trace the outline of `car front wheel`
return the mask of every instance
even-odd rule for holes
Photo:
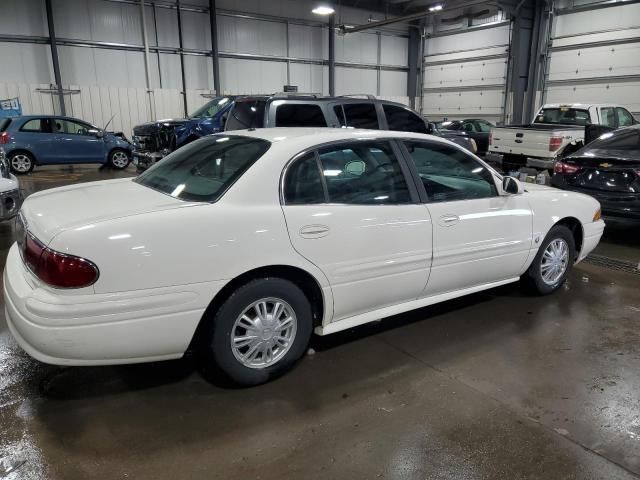
[[[534,260],[528,270],[523,276],[524,283],[537,294],[544,295],[553,293],[564,283],[573,265],[576,256],[575,241],[570,229],[562,225],[555,225],[549,232],[543,241]]]
[[[312,330],[312,311],[310,303],[301,289],[290,281],[280,278],[260,278],[252,281],[242,286],[232,293],[208,322],[200,346],[200,359],[205,368],[212,368],[237,384],[248,386],[264,383],[282,374],[291,368],[305,352]]]
[[[112,168],[120,170],[125,169],[129,164],[131,160],[130,156],[125,150],[119,149],[115,149],[110,152],[109,157],[109,164]]]

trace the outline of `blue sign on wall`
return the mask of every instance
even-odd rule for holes
[[[0,100],[0,118],[13,117],[22,115],[22,112],[20,103],[19,98],[11,98],[13,99]]]

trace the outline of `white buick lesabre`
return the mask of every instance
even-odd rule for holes
[[[102,181],[53,189],[32,195],[25,202],[17,221],[18,241],[10,249],[3,278],[7,322],[18,343],[32,356],[46,363],[65,365],[95,365],[141,362],[179,358],[191,346],[202,360],[241,384],[259,384],[287,370],[303,355],[313,330],[320,336],[392,315],[522,279],[537,292],[547,295],[561,287],[574,263],[584,258],[598,243],[604,227],[598,202],[587,196],[503,178],[475,156],[446,140],[426,135],[385,131],[280,128],[233,132],[206,137],[180,149],[137,178]]]

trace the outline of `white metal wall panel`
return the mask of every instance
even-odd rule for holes
[[[155,12],[156,16],[157,32],[158,39],[157,43],[159,46],[170,47],[179,47],[179,37],[177,17],[177,13],[174,9],[156,8]],[[150,43],[156,45],[155,36],[150,36],[149,41]],[[186,28],[191,28],[191,25],[187,24],[183,19]]]
[[[243,53],[276,56],[286,56],[286,25],[282,23],[224,16],[219,16],[218,21],[218,29],[219,49],[224,52]]]
[[[468,87],[475,86],[480,90],[482,86],[490,85],[505,84],[506,80],[506,70],[507,62],[505,58],[487,60],[469,61],[451,64],[429,66],[425,67],[424,82],[424,88]]]
[[[159,57],[159,65],[162,84],[162,88],[175,89],[181,90],[182,88],[181,68],[179,55],[173,54],[162,54],[158,55],[152,54],[154,56]]]
[[[302,25],[289,24],[289,34],[290,56],[295,58],[316,59],[321,59],[328,58],[328,30],[320,27],[314,27]]]
[[[4,83],[0,82],[0,99],[19,97],[21,103],[23,114],[33,114],[37,113],[46,114],[54,114],[54,100],[53,95],[46,93],[41,93],[36,89],[45,89],[49,88],[49,84]]]
[[[435,92],[429,92],[424,94],[424,112],[430,119],[437,120],[444,117],[449,118],[453,116],[474,117],[486,118],[491,117],[502,117],[504,97],[504,92],[496,90],[485,91]]]
[[[181,11],[181,16],[183,24],[182,32],[183,34],[183,44],[184,48],[188,49],[211,50],[210,20],[208,15],[201,12]]]
[[[292,63],[291,66],[290,76],[292,84],[298,86],[299,92],[328,94],[328,67],[321,65],[299,64]]]
[[[545,83],[545,91],[541,101],[546,102],[618,103],[626,106],[636,114],[640,113],[640,34],[638,28],[640,24],[640,4],[623,4],[601,9],[582,11],[555,16],[552,31],[552,44]]]
[[[185,74],[186,88],[194,90],[207,89],[213,85],[213,65],[211,57],[188,55],[184,55]],[[180,75],[179,57],[175,55],[178,59],[177,71]],[[178,87],[181,89],[181,82]]]
[[[504,45],[509,43],[509,25],[504,25],[494,28],[490,28],[474,31],[436,37],[428,38],[425,51],[427,56],[455,51],[488,48],[498,45]]]
[[[43,0],[2,0],[0,3],[0,30],[3,34],[20,35],[41,36],[48,35],[48,31],[45,12],[45,6]]]
[[[403,37],[398,37],[386,35],[381,35],[381,63],[384,65],[389,65],[408,66],[408,39]]]
[[[370,64],[377,64],[377,48],[378,42],[377,35],[369,33],[354,33],[341,36],[336,36],[335,47],[336,61],[343,62],[354,62]]]
[[[381,96],[402,97],[407,97],[407,81],[408,73],[401,71],[386,71],[382,70],[380,73],[380,88]]]
[[[242,59],[220,58],[220,66],[221,82],[225,93],[232,94],[257,94],[270,93],[282,90],[284,84],[286,84],[286,63],[282,62],[277,62]]]
[[[187,90],[187,110],[190,114],[194,112],[210,100],[210,98],[203,97],[202,94],[206,94],[211,95],[214,93],[212,90]]]
[[[11,43],[0,43],[0,82],[12,82],[30,84],[51,83],[53,78],[50,49],[48,45]]]
[[[368,93],[375,94],[377,87],[377,73],[375,70],[356,68],[340,67],[336,67],[336,95],[342,95],[360,93]]]

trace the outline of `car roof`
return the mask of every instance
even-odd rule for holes
[[[319,102],[328,102],[355,103],[380,103],[398,106],[416,112],[406,105],[401,103],[374,97],[374,96],[363,95],[329,96],[299,93],[301,94],[273,95],[251,95],[237,96],[235,101],[249,101],[253,100],[272,101],[306,101],[310,103]]]
[[[86,123],[90,123],[90,122],[80,119],[72,117],[60,115],[40,114],[42,115],[26,115],[11,117],[11,119],[15,120],[44,119],[57,118],[78,121]]]
[[[550,104],[545,104],[540,108],[559,108],[564,107],[575,108],[579,108],[586,109],[594,107],[615,107],[622,106],[617,104],[611,103],[607,104],[599,103],[548,103]]]

